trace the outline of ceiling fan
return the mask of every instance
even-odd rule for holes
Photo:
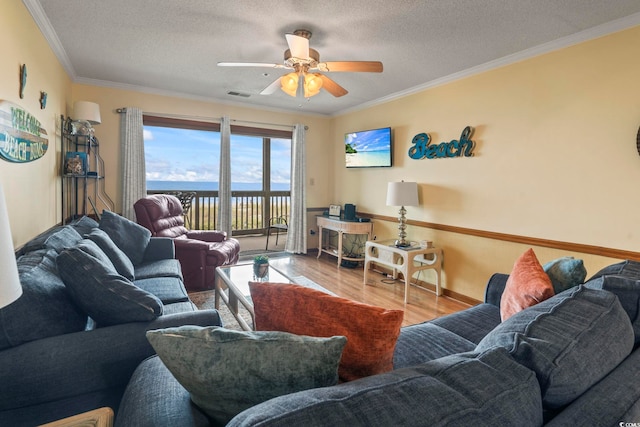
[[[259,94],[266,95],[272,94],[279,88],[291,96],[296,97],[300,90],[306,98],[316,95],[323,88],[334,96],[339,98],[349,92],[333,80],[319,72],[383,72],[383,63],[376,61],[352,61],[320,62],[318,51],[309,47],[309,40],[312,34],[309,30],[299,29],[290,34],[285,35],[289,48],[284,53],[284,64],[266,63],[236,62],[219,62],[217,66],[230,67],[261,67],[293,70],[293,71],[277,79],[263,90]]]

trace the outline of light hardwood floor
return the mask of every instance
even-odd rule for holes
[[[363,282],[363,269],[362,265],[356,268],[337,267],[337,258],[324,254],[317,260],[317,252],[312,252],[307,255],[294,255],[271,258],[270,264],[290,277],[299,276],[304,276],[340,296],[348,299],[386,308],[404,310],[404,317],[403,326],[415,324],[468,308],[470,305],[445,296],[436,296],[433,292],[412,286],[410,292],[409,304],[404,304],[404,282],[400,280],[394,281],[381,274],[374,273],[370,275],[369,283],[365,286]]]

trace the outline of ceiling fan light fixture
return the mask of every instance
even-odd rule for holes
[[[285,75],[280,78],[281,88],[284,92],[293,97],[296,97],[299,81],[299,77],[296,72],[292,72]]]
[[[311,73],[307,73],[304,77],[304,97],[307,98],[317,95],[322,87],[323,83],[322,79],[320,78],[318,74]]]

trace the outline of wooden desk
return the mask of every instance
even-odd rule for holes
[[[373,227],[372,222],[345,221],[335,217],[317,216],[317,225],[319,232],[318,238],[319,242],[318,253],[318,259],[323,252],[333,256],[337,256],[338,260],[337,262],[340,266],[343,259],[354,261],[362,261],[362,258],[358,258],[348,257],[343,255],[343,234],[367,234],[367,240],[371,240]],[[338,233],[338,244],[337,248],[328,246],[323,246],[323,229],[331,230]]]
[[[436,273],[436,278],[435,291],[436,295],[442,295],[441,282],[442,250],[439,248],[420,248],[416,242],[413,246],[406,248],[399,248],[395,246],[393,240],[386,241],[367,241],[366,244],[364,270],[364,284],[367,284],[368,276],[371,262],[391,268],[393,272],[393,278],[397,279],[398,272],[402,273],[405,284],[405,296],[404,301],[407,305],[409,296],[410,282],[414,273],[428,269],[434,269]]]

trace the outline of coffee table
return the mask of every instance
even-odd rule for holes
[[[257,278],[253,272],[253,263],[247,263],[216,268],[215,289],[215,307],[217,310],[220,306],[220,300],[222,299],[242,328],[244,330],[253,330],[255,325],[255,315],[250,295],[249,282],[253,281],[287,283],[291,283],[291,279],[283,273],[270,265],[268,274],[263,278]],[[239,303],[250,313],[252,320],[252,325],[249,324],[239,313]]]

